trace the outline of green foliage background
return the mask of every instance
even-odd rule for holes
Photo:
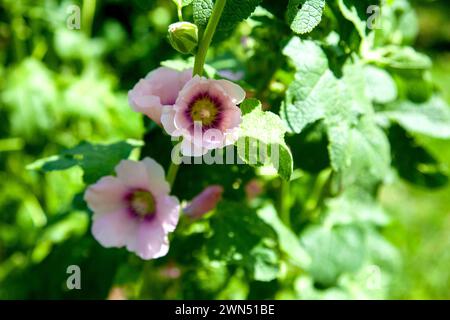
[[[254,168],[244,165],[202,165],[182,166],[173,192],[182,200],[188,201],[209,184],[218,183],[225,187],[224,199],[210,216],[195,222],[184,219],[172,238],[169,256],[147,263],[121,249],[104,249],[90,236],[90,215],[82,198],[85,186],[110,172],[120,159],[152,156],[167,168],[172,144],[156,125],[130,110],[126,92],[149,71],[162,63],[175,67],[193,63],[171,49],[166,36],[167,26],[178,19],[176,7],[171,0],[106,0],[62,1],[0,0],[0,242],[0,299],[127,297],[161,299],[203,298],[352,299],[370,298],[431,299],[450,299],[450,188],[447,183],[450,164],[450,38],[449,9],[445,1],[384,0],[379,29],[372,31],[365,27],[366,7],[379,1],[322,0],[242,1],[229,0],[208,56],[206,71],[212,75],[222,74],[244,75],[239,82],[255,100],[247,100],[243,106],[245,137],[259,137],[262,143],[272,142],[283,147],[283,166],[277,173],[286,179],[294,168],[290,184],[265,167]],[[183,17],[204,26],[213,1],[209,0],[184,1]],[[82,271],[82,290],[67,290],[68,265],[79,265]],[[71,3],[82,7],[81,30],[71,30],[65,25]],[[247,202],[244,185],[255,177],[265,187],[262,196]]]

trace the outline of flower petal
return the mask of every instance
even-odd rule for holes
[[[156,199],[157,204],[158,220],[162,225],[166,232],[170,232],[174,231],[178,223],[180,211],[180,206],[179,202],[177,198],[173,196],[163,196]]]
[[[135,234],[137,226],[137,220],[132,217],[126,210],[119,210],[111,213],[99,215],[94,215],[93,219],[94,219],[92,226],[92,233],[94,237],[102,246],[107,248],[112,247],[124,247]]]
[[[145,260],[153,259],[161,257],[167,254],[169,246],[168,238],[166,233],[161,225],[155,221],[146,222],[141,222],[138,228],[136,236],[136,241],[134,245],[127,246],[127,249],[136,253],[140,257]]]
[[[225,91],[232,100],[233,103],[238,104],[242,102],[245,98],[246,94],[244,90],[238,85],[232,82],[227,80],[222,79],[220,80],[216,80],[214,81],[220,84],[220,85]]]
[[[129,103],[135,111],[143,113],[159,124],[161,123],[161,117],[164,105],[173,105],[177,99],[180,91],[186,83],[190,80],[192,71],[190,69],[181,72],[167,67],[160,67],[150,72],[145,78],[140,80],[128,93]]]
[[[102,178],[96,183],[88,187],[84,195],[84,199],[87,203],[88,207],[94,212],[100,214],[105,214],[110,213],[116,211],[125,207],[124,197],[127,191],[127,189],[118,178],[111,176],[107,176]]]
[[[174,136],[179,136],[178,130],[177,129],[175,125],[175,120],[174,118],[176,113],[174,108],[169,106],[165,106],[162,113],[161,118],[161,122],[165,130],[169,135]]]
[[[165,173],[163,167],[154,160],[148,157],[147,157],[140,161],[145,167],[146,172],[148,179],[149,186],[150,190],[154,197],[162,194],[167,195],[170,191],[170,187],[168,183],[165,179]]]
[[[117,174],[118,179],[125,185],[132,188],[138,188],[148,190],[150,185],[147,173],[146,166],[142,163],[136,161],[128,160],[121,160],[119,164],[116,166],[115,170]]]

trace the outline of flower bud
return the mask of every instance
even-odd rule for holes
[[[222,196],[223,191],[223,187],[219,185],[211,185],[203,190],[202,192],[192,199],[192,200],[184,210],[184,213],[192,218],[199,218],[216,207],[217,204],[220,200]]]
[[[178,22],[170,25],[168,29],[169,36],[168,37],[172,47],[181,53],[185,54],[190,53],[197,47],[198,41],[198,29],[196,25],[189,22]]]

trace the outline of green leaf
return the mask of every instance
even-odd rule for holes
[[[40,160],[30,165],[29,168],[36,169],[41,169],[45,171],[64,170],[77,165],[82,168],[84,172],[83,179],[86,184],[90,184],[95,182],[102,177],[111,174],[119,161],[128,157],[133,149],[142,145],[140,142],[130,141],[121,141],[109,145],[99,144],[92,144],[88,142],[83,142],[73,148],[65,150],[58,156]]]
[[[207,241],[207,251],[210,259],[223,261],[243,267],[252,274],[255,279],[261,281],[269,281],[274,279],[278,272],[278,256],[276,250],[276,235],[272,228],[261,219],[255,211],[237,202],[222,201],[219,204],[214,215],[210,218],[210,224],[212,231],[212,235]]]
[[[389,146],[386,136],[374,123],[373,110],[372,104],[365,94],[366,87],[362,63],[358,61],[348,62],[343,66],[343,76],[338,80],[328,67],[328,60],[322,49],[312,41],[303,41],[294,36],[282,52],[289,57],[294,64],[297,70],[294,81],[289,85],[281,113],[291,130],[297,133],[318,120],[322,120],[327,133],[329,142],[328,151],[332,168],[341,176],[341,186],[363,185],[367,188],[380,181],[387,172],[389,164]]]
[[[221,39],[226,38],[234,29],[238,23],[248,18],[252,14],[256,7],[260,4],[262,0],[227,0],[219,23],[216,29],[215,38],[219,37]],[[213,4],[213,0],[194,0],[193,4],[194,12],[194,22],[200,27],[206,27],[207,23],[212,12]]]
[[[273,280],[277,278],[279,271],[278,260],[278,256],[276,252],[263,246],[257,246],[251,251],[252,263],[251,268],[253,271],[253,278],[258,281],[268,282]]]
[[[293,31],[297,33],[302,34],[310,32],[320,23],[325,4],[325,0],[289,0],[287,11],[287,15],[290,26]]]
[[[278,236],[278,239],[281,251],[288,256],[291,261],[297,266],[301,268],[306,269],[309,265],[311,263],[311,259],[309,255],[301,245],[299,240],[297,236],[288,228],[283,224],[279,218],[275,209],[272,205],[268,205],[257,211],[259,216],[264,221],[274,229]]]
[[[435,96],[424,103],[416,104],[409,101],[403,101],[390,105],[387,111],[379,113],[380,116],[386,117],[390,120],[397,123],[407,130],[408,132],[421,134],[436,138],[446,139],[450,139],[450,109],[443,99],[437,96]]]
[[[293,161],[291,153],[284,140],[286,129],[282,120],[274,113],[267,111],[262,111],[260,104],[256,105],[255,101],[251,101],[244,104],[245,112],[242,118],[240,137],[237,142],[238,152],[239,156],[248,164],[257,166],[271,164],[278,172],[283,179],[289,180],[293,169]],[[253,109],[248,113],[248,105],[252,104]]]
[[[362,231],[355,227],[351,226],[345,226],[335,227],[331,229],[321,226],[312,226],[307,229],[301,237],[301,241],[312,258],[312,263],[308,269],[315,281],[327,286],[335,284],[339,276],[345,272],[356,272],[363,264],[365,257],[365,250],[364,235]]]
[[[345,192],[338,197],[326,200],[326,216],[324,224],[329,226],[359,224],[363,225],[372,224],[379,226],[385,226],[390,220],[389,218],[380,205],[375,201],[371,195],[358,188],[354,188]]]
[[[371,98],[372,101],[377,103],[384,104],[394,101],[397,97],[397,88],[395,83],[393,79],[387,71],[383,69],[373,66],[367,65],[364,69],[366,85],[366,92],[367,96]]]
[[[330,143],[329,150],[332,167],[337,173],[341,175],[341,186],[345,188],[363,188],[369,192],[377,183],[382,181],[388,172],[390,164],[390,148],[388,140],[384,132],[374,123],[372,118],[368,117],[363,117],[355,127],[350,128],[343,126],[338,127],[334,125],[329,132],[329,137]]]
[[[251,112],[252,111],[256,108],[262,109],[262,105],[261,103],[258,99],[252,98],[247,98],[249,99],[245,99],[240,105],[240,107],[242,114],[242,115],[246,115],[246,114]]]
[[[432,65],[431,59],[426,55],[416,51],[411,47],[403,46],[389,45],[370,52],[370,57],[368,57],[370,60],[380,65],[385,67],[389,67],[394,69],[417,70],[425,70],[429,69]]]
[[[327,57],[319,45],[312,41],[302,40],[294,36],[282,52],[291,59],[297,70],[294,81],[289,86],[281,111],[282,116],[292,131],[298,133],[307,125],[323,118],[328,125],[349,124],[355,122],[357,114],[372,110],[370,103],[364,93],[364,77],[361,64],[346,64],[343,69],[344,75],[339,81],[329,68]]]
[[[213,4],[213,0],[194,0],[193,3],[193,16],[195,24],[196,24],[200,27],[201,27],[205,28],[208,22],[210,16],[212,12]]]
[[[289,87],[286,94],[286,98],[281,110],[282,117],[283,117],[292,131],[298,133],[308,124],[316,121],[324,117],[327,106],[336,102],[337,82],[332,72],[328,67],[327,57],[320,47],[312,41],[303,41],[297,37],[293,37],[283,51],[283,54],[289,57],[294,64],[297,70],[294,80]]]

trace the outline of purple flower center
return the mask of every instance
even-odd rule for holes
[[[141,189],[137,189],[132,191],[126,196],[126,200],[130,213],[134,216],[143,218],[147,219],[153,217],[156,212],[156,202],[153,195],[149,191]]]
[[[187,118],[193,122],[200,122],[203,129],[207,129],[217,127],[221,118],[221,104],[217,98],[210,96],[206,91],[195,96],[189,104],[186,110],[186,114]]]

